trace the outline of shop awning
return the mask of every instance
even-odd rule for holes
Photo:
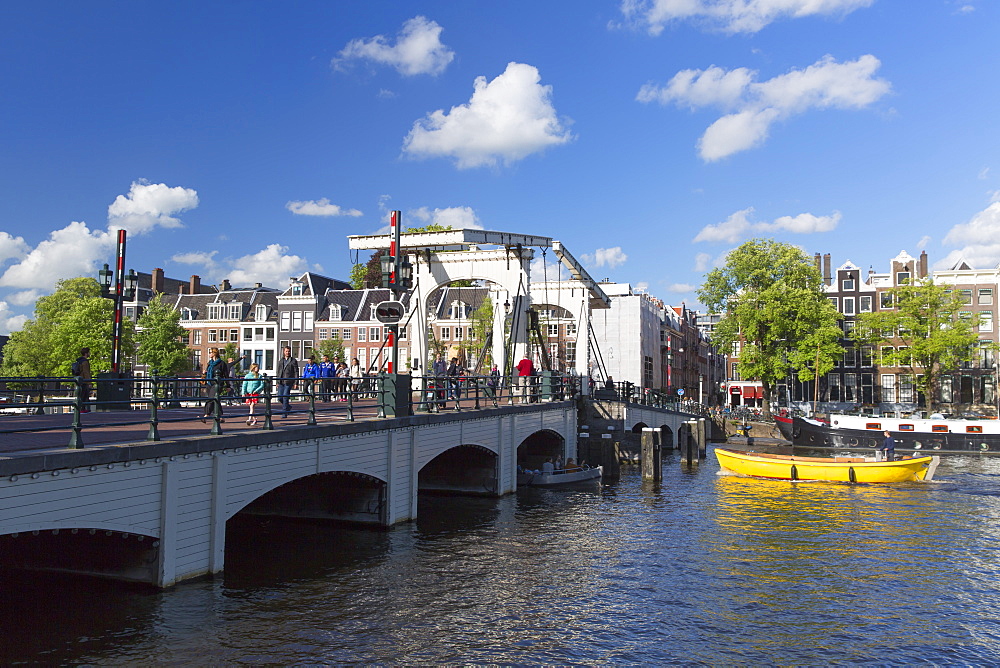
[[[746,399],[751,399],[756,398],[757,394],[757,388],[754,386],[743,386],[743,397]]]

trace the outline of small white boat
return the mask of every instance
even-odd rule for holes
[[[517,475],[517,487],[529,486],[534,487],[554,487],[601,480],[604,469],[600,466],[591,468],[574,468],[567,470],[560,470],[549,473],[544,473],[540,471],[520,471]]]

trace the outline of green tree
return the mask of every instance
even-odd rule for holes
[[[172,376],[189,368],[190,364],[187,348],[181,340],[187,331],[180,325],[180,312],[176,310],[159,294],[151,299],[138,320],[136,337],[138,346],[137,359],[161,376]]]
[[[322,361],[322,355],[328,355],[331,361],[339,357],[341,361],[350,362],[345,359],[343,343],[338,339],[327,339],[320,340],[314,349],[314,354],[316,354],[318,362]]]
[[[479,373],[488,373],[493,362],[492,353],[492,343],[489,339],[493,329],[493,306],[492,299],[487,296],[482,303],[470,316],[474,337],[470,345],[477,353],[477,364]],[[484,351],[481,360],[478,351]]]
[[[816,372],[832,369],[833,361],[843,350],[839,345],[838,313],[824,294],[822,277],[812,261],[797,247],[767,239],[752,239],[730,252],[725,265],[709,272],[697,294],[709,310],[723,315],[713,335],[713,342],[724,351],[740,341],[738,372],[742,377],[761,381],[764,394],[763,407],[769,414],[773,385],[785,378],[790,364],[801,376],[814,377]]]
[[[971,359],[976,349],[978,320],[964,302],[960,293],[947,286],[935,284],[931,278],[906,283],[889,290],[894,309],[858,314],[854,337],[858,345],[870,345],[881,353],[880,365],[906,369],[923,395],[929,412],[935,412],[941,375],[956,371],[961,363]]]
[[[388,250],[377,250],[372,254],[367,263],[353,265],[350,274],[350,283],[354,289],[375,288],[382,288],[382,279],[380,259]],[[445,226],[437,224],[431,224],[421,227],[404,228],[403,234],[444,231],[451,230],[451,226]],[[471,281],[460,281],[464,285],[471,285]]]
[[[37,299],[33,319],[26,322],[22,329],[13,333],[4,350],[4,360],[0,372],[6,376],[69,376],[72,363],[79,355],[79,350],[85,346],[91,349],[91,367],[94,374],[111,369],[112,335],[114,315],[114,301],[102,298],[100,284],[94,278],[81,277],[59,280],[53,293]],[[122,325],[121,360],[127,360],[135,353],[135,336],[133,323],[126,319]]]

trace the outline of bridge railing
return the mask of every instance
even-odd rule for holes
[[[122,374],[102,374],[92,380],[79,377],[0,377],[0,386],[20,388],[0,395],[0,416],[62,414],[69,420],[0,420],[0,434],[70,430],[68,448],[84,448],[84,431],[100,428],[146,425],[148,441],[160,441],[160,425],[196,421],[210,425],[210,434],[222,435],[222,424],[234,415],[225,406],[243,406],[247,413],[238,417],[267,430],[274,429],[275,417],[306,416],[306,425],[335,420],[355,421],[357,408],[375,409],[378,417],[385,417],[390,395],[402,391],[409,412],[487,409],[518,403],[531,403],[572,399],[579,390],[576,377],[550,373],[531,377],[521,384],[515,379],[492,376],[425,377],[411,378],[408,390],[392,384],[388,375],[333,379],[260,377],[264,387],[257,394],[243,394],[243,378],[211,379],[154,375],[133,377]],[[104,419],[82,418],[92,412],[104,413]]]

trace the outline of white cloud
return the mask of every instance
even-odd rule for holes
[[[724,222],[706,225],[694,238],[692,242],[720,242],[735,243],[750,231],[751,227],[749,216],[754,212],[752,207],[734,213]]]
[[[359,59],[393,67],[404,76],[423,74],[437,75],[442,73],[454,58],[455,53],[441,43],[440,36],[443,29],[439,24],[422,16],[417,16],[406,21],[398,35],[393,46],[384,35],[379,35],[367,40],[358,39],[350,41],[332,62],[334,68],[343,69],[347,61]]]
[[[171,257],[171,261],[182,264],[195,265],[199,265],[207,267],[212,267],[215,265],[214,258],[218,251],[211,251],[209,252],[192,252],[177,254]]]
[[[853,61],[838,63],[829,55],[803,70],[794,70],[762,82],[755,82],[757,72],[741,68],[729,71],[712,65],[706,70],[685,70],[678,73],[664,87],[649,83],[641,88],[636,99],[641,102],[657,102],[663,105],[672,104],[691,109],[712,106],[731,112],[713,122],[698,141],[699,153],[703,160],[711,162],[760,145],[766,140],[774,123],[814,109],[858,109],[871,105],[890,91],[891,85],[885,80],[873,76],[882,63],[872,55],[864,55]]]
[[[634,287],[636,291],[641,292],[647,292],[649,288],[648,282],[643,281],[636,283]]]
[[[686,293],[690,293],[694,292],[697,288],[697,286],[691,284],[683,283],[675,283],[668,286],[667,290],[672,293],[681,294]]]
[[[12,259],[23,259],[29,252],[29,247],[22,237],[14,237],[6,232],[0,231],[0,264]]]
[[[770,223],[751,221],[754,211],[753,206],[733,213],[726,221],[707,225],[694,237],[693,242],[714,242],[737,243],[744,237],[756,232],[771,233],[782,231],[799,234],[807,234],[827,232],[834,230],[843,216],[838,211],[829,216],[818,216],[808,213],[803,213],[796,216],[782,216]],[[703,263],[697,259],[708,254],[701,254],[695,260],[699,266]]]
[[[694,270],[699,272],[706,271],[711,265],[712,256],[707,253],[697,253],[695,259]]]
[[[670,22],[685,20],[694,20],[710,28],[730,33],[756,33],[774,21],[785,18],[800,18],[814,15],[843,16],[857,9],[870,6],[874,0],[622,0],[621,9],[627,20],[645,29],[652,35],[659,35]]]
[[[932,239],[929,235],[924,235],[917,243],[916,247],[919,249],[925,249],[928,245]]]
[[[944,236],[943,244],[962,247],[949,253],[945,258],[935,264],[935,268],[949,268],[962,258],[973,268],[992,268],[1000,264],[1000,202],[993,202],[987,208],[973,216],[968,222],[956,225]]]
[[[310,269],[306,260],[301,257],[288,254],[288,247],[277,244],[270,244],[264,249],[256,253],[238,258],[228,263],[228,267],[221,272],[226,275],[221,277],[229,278],[233,286],[246,285],[260,282],[265,285],[278,287],[287,285],[289,277],[298,276]]]
[[[153,184],[140,180],[132,184],[128,195],[119,195],[108,209],[108,229],[124,229],[131,233],[142,234],[150,231],[157,227],[172,228],[183,227],[183,223],[173,215],[198,207],[199,202],[196,190],[180,187],[169,187],[163,183]]]
[[[572,280],[572,276],[562,266],[561,262],[552,258],[545,256],[539,255],[532,260],[529,269],[532,282]],[[535,302],[543,297],[536,295]]]
[[[449,112],[438,110],[415,122],[403,145],[403,151],[414,157],[452,157],[460,169],[484,166],[494,166],[499,162],[510,164],[551,146],[567,143],[573,138],[556,114],[550,100],[552,87],[540,85],[540,74],[534,66],[510,62],[504,73],[489,82],[482,76],[476,78],[472,97],[468,103],[453,107]]]
[[[42,294],[41,290],[31,289],[13,293],[7,296],[7,300],[11,303],[18,306],[23,306],[32,305]]]
[[[978,179],[983,180],[987,179],[989,177],[990,167],[984,167],[980,169],[980,170],[977,176]]]
[[[582,257],[585,261],[592,264],[596,267],[606,266],[613,269],[627,261],[627,255],[622,251],[621,247],[606,248],[598,248],[593,255],[585,253]]]
[[[85,222],[73,222],[62,229],[51,232],[49,238],[41,242],[17,263],[9,266],[0,278],[0,287],[7,287],[44,290],[51,290],[60,279],[94,274],[96,261],[106,255],[114,246],[114,235],[108,232],[89,229]]]
[[[338,205],[332,203],[326,198],[322,198],[318,200],[300,201],[288,201],[285,208],[294,214],[300,215],[326,217],[341,216],[359,217],[363,215],[361,211],[356,209],[345,209]]]
[[[26,315],[20,314],[14,315],[10,310],[6,301],[0,301],[0,334],[4,335],[8,335],[12,332],[20,330],[28,318]]]
[[[404,225],[404,227],[424,227],[428,225],[439,225],[457,230],[462,229],[483,229],[472,207],[454,207],[429,209],[428,207],[421,207],[407,212],[408,217],[415,218],[418,224]]]

